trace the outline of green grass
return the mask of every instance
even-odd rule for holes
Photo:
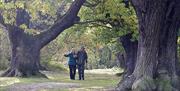
[[[58,72],[61,71],[67,71],[67,68],[62,64],[56,61],[50,61],[42,64],[49,70]]]
[[[100,74],[86,73],[85,76],[85,80],[80,80],[82,81],[76,80],[71,80],[70,81],[68,72],[44,72],[48,77],[50,79],[42,78],[33,77],[27,78],[14,78],[16,77],[10,78],[1,78],[0,76],[0,91],[6,91],[7,87],[15,83],[27,84],[30,83],[35,83],[52,82],[69,83],[75,83],[80,84],[80,88],[76,88],[70,89],[71,88],[63,89],[44,89],[39,91],[91,91],[104,88],[114,88],[117,84],[119,82],[120,78],[114,75],[104,74]],[[78,75],[76,75],[76,78],[78,78]]]

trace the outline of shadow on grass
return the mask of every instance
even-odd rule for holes
[[[59,86],[61,88],[48,88],[48,86],[51,87],[52,85],[50,84],[43,88],[40,89],[42,90],[36,90],[39,91],[106,91],[103,89],[113,89],[116,86],[120,79],[120,77],[118,77],[113,74],[114,75],[106,74],[100,74],[86,73],[85,76],[85,80],[81,81],[77,80],[73,80],[73,81],[69,79],[69,75],[68,72],[58,72],[46,71],[41,72],[47,75],[48,79],[44,78],[31,77],[29,78],[18,78],[14,77],[10,78],[6,77],[0,77],[0,91],[7,91],[7,89],[15,84],[23,84],[21,85],[28,84],[34,84],[33,86],[40,83],[51,83],[49,82],[58,83],[68,83],[66,84],[70,83],[79,84],[79,86],[77,87],[70,87],[62,88]],[[20,91],[18,90],[11,90],[14,91]],[[76,78],[78,78],[78,75],[76,75]],[[24,90],[27,91],[29,90]],[[112,91],[114,90],[110,90]]]

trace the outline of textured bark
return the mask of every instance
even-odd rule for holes
[[[167,16],[166,18],[165,27],[161,31],[162,33],[160,38],[160,42],[159,59],[157,73],[158,78],[162,80],[169,80],[170,82],[170,84],[168,84],[172,87],[171,90],[174,91],[180,89],[178,85],[180,84],[178,77],[177,68],[178,64],[177,53],[177,37],[178,31],[180,24],[180,22],[178,18],[179,15],[178,12],[174,12],[176,11],[175,8],[176,7],[175,2],[170,2],[169,5],[168,13],[165,15]],[[159,91],[163,91],[165,89],[162,89],[161,84],[159,84],[158,89]]]
[[[26,34],[23,29],[22,29],[18,27],[22,24],[24,24],[28,25],[29,23],[29,19],[31,18],[25,19],[28,17],[24,17],[28,14],[24,14],[25,12],[24,10],[20,9],[17,10],[16,25],[13,25],[5,24],[2,16],[0,16],[0,22],[8,31],[9,37],[11,44],[12,54],[11,59],[11,63],[9,69],[2,74],[2,76],[25,76],[40,75],[45,77],[45,75],[41,74],[39,71],[41,67],[40,62],[40,50],[46,45],[53,40],[62,32],[66,29],[72,26],[76,21],[77,15],[81,7],[85,1],[86,0],[75,0],[72,4],[70,8],[66,14],[53,25],[46,31],[40,34],[35,36],[33,35]],[[20,19],[21,16],[24,19]]]
[[[158,41],[159,37],[160,31],[163,25],[165,17],[164,14],[165,16],[166,3],[161,0],[152,0],[150,1],[143,1],[134,3],[136,10],[137,15],[139,22],[139,34],[140,32],[138,47],[138,53],[136,66],[134,71],[133,74],[135,77],[136,78],[133,84],[132,85],[132,89],[136,91],[152,91],[156,89],[155,85],[153,81],[153,77],[155,73],[156,66],[158,61],[159,39]],[[137,8],[140,6],[142,8]],[[145,84],[144,86],[142,85]]]
[[[39,65],[36,63],[38,62],[40,58],[39,59],[40,52],[37,46],[36,44],[35,46],[35,42],[33,38],[33,37],[26,34],[25,34],[23,30],[17,27],[14,27],[12,26],[7,29],[10,30],[8,34],[9,34],[9,38],[11,43],[11,48],[12,52],[11,61],[10,67],[7,72],[4,73],[3,76],[26,76],[37,75],[35,74],[39,73]]]
[[[126,54],[118,52],[116,55],[116,59],[118,64],[119,64],[119,67],[124,69],[126,65],[125,64],[125,56],[124,55]]]
[[[132,33],[129,33],[125,35],[120,37],[120,42],[121,42],[123,47],[125,51],[125,61],[124,59],[125,63],[124,61],[125,67],[125,69],[122,80],[121,80],[118,85],[119,87],[115,90],[122,91],[130,91],[131,89],[131,87],[135,79],[135,78],[132,74],[134,70],[136,62],[137,56],[138,42],[137,40],[135,41],[130,40],[132,39]]]
[[[123,36],[120,37],[120,42],[121,42],[123,47],[125,51],[125,72],[124,76],[125,78],[129,76],[133,73],[135,66],[137,55],[138,41],[137,40],[135,41],[130,40],[132,39],[132,33],[128,33],[130,34],[127,34]]]
[[[163,86],[165,85],[159,84],[159,81],[156,85],[154,81],[154,80],[165,81],[168,86],[170,86],[170,91],[179,91],[178,84],[179,86],[179,80],[177,76],[176,68],[177,58],[177,31],[179,27],[179,16],[180,14],[178,8],[179,10],[179,1],[177,0],[132,0],[132,3],[135,9],[138,18],[139,24],[139,35],[140,33],[138,44],[138,50],[137,61],[135,69],[133,73],[130,78],[122,79],[126,81],[124,81],[118,85],[118,90],[121,91],[128,91],[127,89],[135,91],[163,91],[168,90]],[[135,79],[131,79],[132,76]],[[129,83],[126,82],[128,81]],[[125,87],[122,86],[124,85]]]

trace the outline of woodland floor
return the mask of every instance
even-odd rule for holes
[[[99,69],[95,70],[89,70],[85,71],[85,79],[84,81],[74,80],[69,80],[69,77],[68,72],[58,72],[44,71],[43,73],[47,75],[49,79],[33,77],[29,78],[24,78],[10,77],[12,78],[6,77],[0,77],[0,91],[113,91],[120,79],[119,77],[115,76],[115,71],[111,69]],[[76,78],[78,78],[78,75],[76,75]]]

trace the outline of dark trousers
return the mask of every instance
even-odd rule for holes
[[[78,70],[79,76],[79,80],[84,80],[84,65],[78,65]]]
[[[76,69],[76,65],[69,65],[70,78],[71,80],[75,80]]]

